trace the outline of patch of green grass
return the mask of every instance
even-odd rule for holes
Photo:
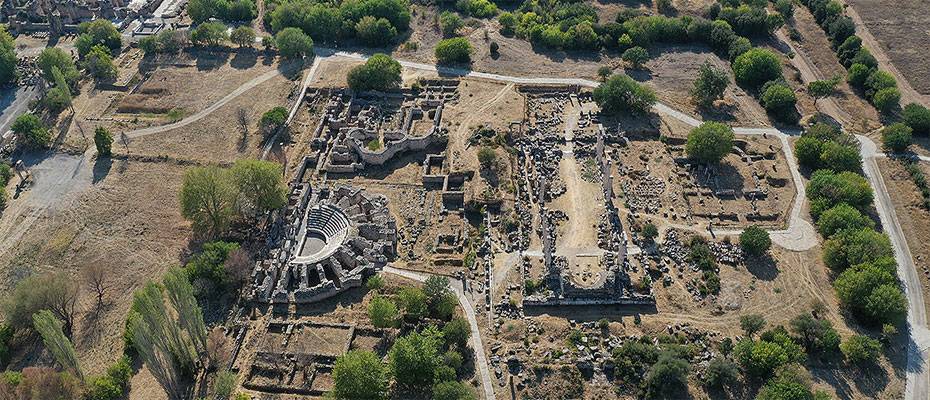
[[[182,108],[177,107],[170,110],[166,115],[166,116],[171,123],[179,121],[187,116],[187,111]]]

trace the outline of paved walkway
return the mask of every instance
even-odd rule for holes
[[[477,369],[481,378],[485,399],[496,399],[494,392],[494,386],[491,380],[490,372],[479,329],[474,309],[470,302],[465,295],[459,281],[455,280],[450,280],[450,285],[463,309],[471,328],[471,345],[474,350]],[[425,282],[430,275],[422,273],[394,268],[387,265],[382,271],[393,274],[421,282]]]

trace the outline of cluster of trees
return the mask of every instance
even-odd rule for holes
[[[180,194],[181,214],[192,223],[196,234],[209,237],[217,237],[225,234],[232,223],[238,220],[249,221],[268,211],[283,207],[286,203],[286,187],[283,182],[282,165],[272,162],[257,160],[239,160],[230,169],[213,166],[192,168],[185,173]]]
[[[88,75],[98,80],[113,80],[116,76],[116,69],[113,63],[113,53],[119,51],[122,45],[122,38],[118,30],[110,21],[102,19],[81,23],[79,27],[79,35],[75,42],[81,65]]]
[[[49,398],[82,398],[90,400],[115,400],[124,397],[128,389],[131,373],[130,360],[125,356],[109,367],[103,375],[86,377],[72,342],[75,313],[79,283],[65,272],[31,276],[19,282],[3,303],[4,324],[0,328],[0,368],[7,363],[15,337],[28,338],[36,334],[40,337],[45,348],[62,370],[61,374],[50,368],[27,368],[20,372],[11,371],[5,372],[0,380],[0,397],[14,399]],[[97,289],[92,281],[92,288]]]
[[[231,242],[220,241],[206,242],[202,247],[201,251],[190,259],[185,266],[184,270],[195,291],[195,296],[202,299],[208,295],[213,298],[220,297],[216,295],[231,288],[237,288],[246,281],[251,270],[252,262],[247,252],[240,248],[239,244]]]
[[[379,53],[372,56],[363,64],[355,67],[350,70],[347,77],[349,87],[354,91],[387,90],[398,87],[401,83],[401,65],[395,60],[385,54]]]
[[[345,39],[357,38],[364,44],[372,46],[383,46],[395,41],[398,36],[408,30],[411,17],[408,0],[346,0],[341,2],[329,3],[312,2],[308,0],[291,0],[276,5],[264,16],[275,33],[289,27],[300,29],[317,42],[329,43]]]
[[[683,343],[676,337],[663,335],[656,338],[657,345],[653,342],[652,338],[644,337],[639,340],[629,340],[613,350],[612,355],[615,365],[615,378],[622,387],[639,391],[640,396],[652,398],[676,398],[686,392],[688,376],[690,372],[690,363],[695,354],[695,350],[692,345]]]
[[[455,400],[475,399],[474,393],[461,382],[460,376],[465,372],[463,366],[466,355],[470,356],[467,345],[471,332],[468,322],[460,317],[454,317],[457,300],[448,287],[449,283],[447,278],[435,276],[429,278],[422,289],[413,287],[403,288],[393,298],[379,294],[384,284],[379,275],[370,279],[367,285],[375,294],[368,307],[371,322],[378,328],[401,327],[407,333],[397,339],[389,351],[387,364],[371,351],[351,351],[337,359],[333,372],[334,385],[333,396],[340,399],[382,399],[388,396],[389,383],[393,378],[395,390],[404,390],[433,393],[431,398]]]
[[[837,172],[851,171],[856,172],[860,171],[862,162],[858,147],[858,142],[853,136],[842,133],[837,127],[824,123],[817,123],[806,130],[795,144],[795,154],[799,164],[812,170],[827,169]]]
[[[611,114],[618,114],[622,113],[639,114],[647,113],[655,103],[657,98],[654,90],[635,81],[627,75],[621,75],[617,74],[610,77],[593,91],[593,96],[595,101],[604,113]]]
[[[809,8],[818,23],[832,42],[837,55],[840,61],[847,69],[847,80],[851,86],[857,89],[878,109],[884,112],[892,111],[899,106],[901,94],[893,77],[886,72],[878,69],[878,62],[868,49],[862,45],[862,39],[856,35],[855,25],[851,18],[845,15],[843,6],[840,2],[833,0],[801,0],[802,4]]]
[[[892,246],[887,236],[874,230],[875,224],[869,215],[872,211],[873,193],[869,182],[859,173],[861,166],[858,150],[848,138],[845,144],[839,129],[823,124],[811,126],[797,142],[795,149],[799,162],[813,168],[819,168],[811,176],[807,189],[811,212],[819,232],[825,239],[823,254],[824,263],[837,274],[833,285],[841,304],[859,320],[867,325],[893,327],[902,322],[906,314],[906,299],[898,284],[895,273],[896,267]]]
[[[192,0],[188,2],[187,11],[195,24],[198,24],[213,18],[229,22],[250,21],[257,17],[257,8],[254,0]]]
[[[786,8],[776,8],[777,12],[770,15],[766,9],[767,2],[759,1],[747,1],[729,0],[714,4],[708,12],[708,17],[725,21],[733,27],[734,31],[743,36],[757,36],[765,34],[770,34],[782,26],[791,15],[782,15]],[[793,13],[793,7],[788,11]]]

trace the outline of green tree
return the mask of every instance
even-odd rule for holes
[[[106,127],[100,126],[95,129],[94,140],[97,151],[100,157],[111,157],[111,147],[113,140],[112,134],[110,132]]]
[[[841,203],[822,213],[817,220],[817,224],[818,232],[827,239],[839,232],[847,230],[860,230],[864,228],[870,229],[874,228],[874,221],[867,216],[862,214],[859,210],[844,203]]]
[[[766,382],[757,395],[756,400],[816,400],[817,398],[811,390],[809,379],[798,366],[793,368],[787,366],[779,369],[775,377]]]
[[[747,336],[752,337],[756,333],[760,331],[765,326],[766,322],[764,318],[761,314],[748,314],[740,317],[740,325],[741,329],[745,332]]]
[[[251,218],[255,218],[269,211],[279,209],[285,206],[287,201],[287,188],[283,181],[283,167],[279,163],[261,160],[249,159],[240,159],[230,168],[231,178],[238,192],[237,205],[240,215]]]
[[[805,348],[808,353],[829,353],[837,350],[840,343],[840,337],[829,321],[816,319],[809,313],[802,313],[790,321],[790,326],[792,331],[798,340]]]
[[[228,38],[226,31],[226,26],[220,22],[203,22],[191,31],[191,40],[195,45],[202,46],[217,46]]]
[[[251,27],[242,25],[238,27],[231,32],[230,36],[230,40],[234,43],[240,47],[252,47],[255,41],[256,36],[254,31]]]
[[[459,37],[441,40],[436,46],[434,51],[438,64],[471,63],[471,55],[473,52],[473,48],[466,38]]]
[[[644,63],[649,60],[649,54],[647,50],[638,46],[630,48],[623,52],[622,57],[623,60],[628,63],[635,69],[641,69]]]
[[[717,163],[732,151],[734,134],[732,128],[724,124],[716,122],[705,122],[698,127],[692,129],[688,136],[685,150],[689,158],[701,163]]]
[[[14,40],[4,25],[0,29],[0,84],[7,84],[14,83],[17,78],[16,66],[18,61],[15,53],[14,44]]]
[[[445,381],[436,384],[433,386],[432,399],[437,400],[472,400],[476,399],[475,394],[466,386],[462,382],[449,381]]]
[[[900,105],[901,94],[898,88],[885,88],[885,89],[878,90],[872,98],[872,104],[879,110],[886,113],[891,111]]]
[[[386,54],[378,53],[369,58],[365,64],[354,67],[349,71],[347,79],[350,88],[355,91],[386,90],[398,87],[402,83],[401,74],[401,65],[396,61]]]
[[[471,333],[470,327],[467,321],[463,318],[459,317],[455,317],[443,326],[443,336],[449,345],[455,345],[461,348],[465,348],[470,337]]]
[[[812,169],[818,168],[822,151],[823,145],[822,141],[810,136],[803,136],[795,141],[795,145],[794,152],[799,164]]]
[[[639,84],[628,76],[624,75],[614,75],[605,82],[599,85],[593,92],[593,96],[598,105],[605,113],[612,114],[626,113],[640,114],[648,112],[656,101],[656,94],[652,89],[644,85]]]
[[[409,320],[418,321],[427,315],[428,309],[428,302],[427,297],[423,290],[418,288],[403,288],[398,294],[398,299],[399,303],[404,310],[406,316]]]
[[[894,275],[894,262],[891,258],[891,263],[876,262],[860,264],[845,270],[835,279],[833,286],[842,305],[848,309],[860,320],[874,325],[895,324],[903,320],[906,313],[907,304],[902,292],[897,286],[897,281]]]
[[[429,326],[421,332],[413,332],[396,340],[388,355],[390,368],[395,380],[399,385],[415,389],[428,387],[434,383],[434,373],[441,363],[441,359],[439,350],[442,343],[442,334],[433,326]]]
[[[16,118],[11,126],[11,130],[17,135],[18,140],[21,140],[25,147],[32,149],[48,148],[51,144],[52,138],[50,133],[41,120],[35,114],[29,113],[25,113]]]
[[[865,83],[871,73],[871,71],[869,67],[865,65],[856,63],[850,66],[847,73],[847,82],[855,88],[860,89],[864,89]]]
[[[108,48],[101,45],[95,45],[84,57],[82,64],[88,74],[99,81],[111,80],[116,78],[117,72]]]
[[[824,243],[823,257],[825,264],[835,271],[842,271],[851,266],[869,262],[894,255],[889,239],[886,235],[867,228],[856,230],[846,230],[838,232]]]
[[[837,77],[831,79],[814,81],[808,84],[808,94],[815,98],[815,108],[819,99],[830,97],[836,92],[836,87],[839,82],[839,78]]]
[[[100,18],[89,22],[81,23],[78,27],[79,35],[75,42],[75,46],[78,50],[78,54],[83,57],[91,51],[94,46],[101,45],[107,48],[111,51],[118,50],[122,45],[122,38],[115,25],[108,20]]]
[[[63,331],[63,323],[50,311],[46,310],[42,310],[32,315],[32,317],[35,329],[40,335],[47,350],[52,353],[56,361],[65,369],[83,381],[83,374],[73,346],[70,340],[65,335]]]
[[[732,66],[737,83],[753,89],[757,88],[767,82],[780,79],[782,75],[782,68],[781,63],[777,56],[769,50],[760,48],[754,48],[736,57]]]
[[[780,14],[786,19],[790,19],[793,18],[794,12],[794,3],[790,0],[777,0],[775,3],[775,10]]]
[[[445,11],[440,14],[439,19],[440,29],[442,33],[445,37],[450,37],[455,36],[456,31],[461,28],[464,24],[461,18],[455,12]]]
[[[709,362],[706,368],[704,376],[704,384],[708,387],[720,389],[730,386],[738,381],[739,373],[738,368],[735,363],[728,359],[723,357],[716,357]]]
[[[397,34],[397,30],[387,18],[376,18],[372,16],[365,16],[359,20],[355,27],[357,36],[364,44],[376,47],[386,45],[392,42]]]
[[[67,107],[71,106],[72,102],[72,97],[70,88],[63,73],[61,71],[57,66],[52,66],[52,74],[54,78],[55,87],[48,90],[44,99],[46,106],[53,112],[59,112],[63,110]]]
[[[858,148],[853,145],[842,143],[835,141],[828,141],[822,144],[819,165],[824,168],[832,170],[836,172],[858,172],[861,170],[862,160]]]
[[[756,226],[750,226],[741,233],[740,238],[740,245],[744,252],[757,257],[767,253],[771,245],[771,240],[767,231]]]
[[[394,327],[397,322],[398,311],[396,305],[388,299],[376,295],[371,300],[368,307],[368,315],[374,326],[380,328],[385,328]]]
[[[710,107],[714,101],[722,99],[725,91],[730,82],[728,77],[726,71],[712,66],[709,62],[705,62],[700,66],[698,78],[695,81],[690,93],[692,98],[695,103],[702,107]]]
[[[202,312],[194,296],[194,290],[185,271],[180,268],[172,268],[166,274],[163,280],[163,284],[165,296],[177,316],[180,325],[197,354],[206,354],[207,332]]]
[[[813,173],[807,187],[807,193],[811,203],[811,214],[818,218],[820,213],[841,203],[846,203],[866,213],[872,203],[873,195],[871,187],[867,180],[862,176],[852,172],[835,173],[830,170],[818,170]]]
[[[884,89],[895,88],[897,87],[896,79],[890,73],[875,69],[868,77],[865,82],[866,91],[866,95],[871,98],[879,91]]]
[[[853,335],[842,343],[840,346],[841,351],[848,361],[854,364],[872,364],[876,363],[880,354],[882,347],[880,341],[861,335]]]
[[[597,69],[597,74],[599,78],[602,82],[606,81],[612,74],[612,69],[608,66],[602,66]]]
[[[286,58],[301,58],[313,53],[313,42],[311,38],[305,34],[299,29],[291,27],[280,30],[275,36],[275,42],[281,55]]]
[[[904,123],[908,125],[913,131],[914,134],[921,135],[926,135],[930,134],[930,110],[920,104],[915,103],[911,103],[903,108],[903,117]]]
[[[180,194],[181,212],[182,216],[193,223],[195,232],[208,237],[215,237],[225,232],[235,214],[236,188],[228,176],[229,172],[221,168],[212,166],[210,167],[197,167],[190,169],[185,173]]]
[[[71,56],[62,49],[55,47],[44,48],[36,60],[37,65],[43,74],[43,78],[48,82],[56,82],[53,70],[57,67],[63,75],[69,86],[75,85],[80,75]]]
[[[772,375],[778,368],[790,363],[804,361],[805,355],[802,348],[791,340],[786,333],[781,333],[771,340],[761,340],[755,341],[744,339],[737,344],[734,350],[736,358],[749,375],[756,377],[766,377]]]
[[[183,398],[183,381],[193,376],[197,358],[196,351],[175,313],[167,304],[163,288],[153,282],[148,282],[145,286],[134,293],[132,308],[136,316],[130,323],[129,328],[132,333],[132,343],[140,358],[170,398]]]
[[[264,113],[260,120],[260,125],[262,129],[266,134],[274,132],[285,124],[288,116],[288,110],[285,108],[280,106],[276,106]]]
[[[907,125],[903,123],[896,123],[889,126],[884,127],[882,131],[882,141],[885,149],[892,152],[905,152],[911,143],[913,130]]]
[[[498,21],[501,26],[500,33],[505,36],[513,35],[515,28],[517,24],[517,20],[513,13],[507,12],[502,12],[498,17]]]
[[[230,399],[235,389],[237,377],[236,373],[229,371],[222,371],[217,373],[214,382],[214,400],[226,400]]]
[[[338,399],[380,399],[386,396],[388,385],[388,370],[377,355],[371,351],[353,350],[337,358],[333,370],[333,396]]]
[[[497,159],[497,155],[495,151],[490,147],[486,146],[482,146],[478,151],[477,155],[479,163],[482,169],[491,169],[495,164]]]
[[[658,229],[654,223],[648,223],[643,226],[640,233],[648,242],[653,242],[658,235]]]
[[[672,352],[664,351],[660,353],[657,361],[650,369],[646,377],[646,381],[647,397],[654,398],[672,398],[675,394],[680,394],[687,391],[687,383],[689,371],[689,363],[685,360],[680,358]]]
[[[760,102],[766,110],[780,122],[791,123],[797,122],[798,118],[798,113],[796,108],[797,98],[793,90],[784,84],[771,84],[763,87],[763,93]]]

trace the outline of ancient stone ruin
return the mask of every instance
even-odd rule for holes
[[[279,304],[315,302],[332,296],[349,288],[360,286],[364,278],[373,274],[396,257],[396,227],[394,218],[389,214],[386,199],[381,196],[371,196],[361,189],[348,186],[325,186],[313,187],[301,179],[306,169],[306,161],[296,182],[292,184],[288,207],[275,226],[269,239],[278,244],[265,260],[259,263],[254,270],[252,298],[255,302]]]

